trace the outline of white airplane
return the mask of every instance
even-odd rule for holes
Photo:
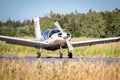
[[[74,42],[70,42],[71,36],[71,34],[70,33],[66,33],[61,27],[59,23],[57,22],[53,23],[58,27],[53,29],[48,29],[44,31],[43,35],[41,35],[41,30],[39,22],[39,17],[35,17],[34,20],[35,31],[35,35],[37,40],[31,40],[25,39],[15,38],[6,36],[2,36],[1,34],[0,39],[1,41],[5,41],[6,43],[20,45],[32,47],[38,48],[40,49],[40,53],[39,51],[37,58],[39,58],[41,56],[42,50],[42,49],[51,50],[55,50],[59,49],[60,51],[60,58],[62,58],[63,57],[62,48],[68,48],[68,57],[71,58],[72,58],[72,53],[73,47],[85,46],[89,46],[99,44],[114,42],[116,42],[120,41],[120,37],[108,38],[94,40],[82,41]]]

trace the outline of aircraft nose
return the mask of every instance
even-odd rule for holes
[[[58,36],[63,38],[66,39],[70,38],[72,36],[68,33],[59,33]]]
[[[62,33],[62,37],[65,38],[67,37],[67,33]]]

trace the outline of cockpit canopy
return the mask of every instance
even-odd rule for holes
[[[54,34],[60,32],[57,28],[53,29],[49,29],[44,31],[43,36],[43,37],[45,40],[49,38]]]

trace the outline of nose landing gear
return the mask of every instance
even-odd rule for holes
[[[63,58],[63,53],[61,45],[60,47],[60,52],[59,50],[60,56],[60,58]],[[73,56],[71,50],[70,52],[68,48],[68,58],[72,58]]]
[[[68,52],[68,57],[71,58],[72,58],[72,52]]]

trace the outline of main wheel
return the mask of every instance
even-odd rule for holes
[[[73,53],[69,52],[68,57],[71,58],[72,58],[72,54]]]
[[[63,54],[61,52],[60,54],[60,58],[63,58]]]
[[[40,58],[41,57],[41,53],[39,51],[37,54],[37,58]]]

